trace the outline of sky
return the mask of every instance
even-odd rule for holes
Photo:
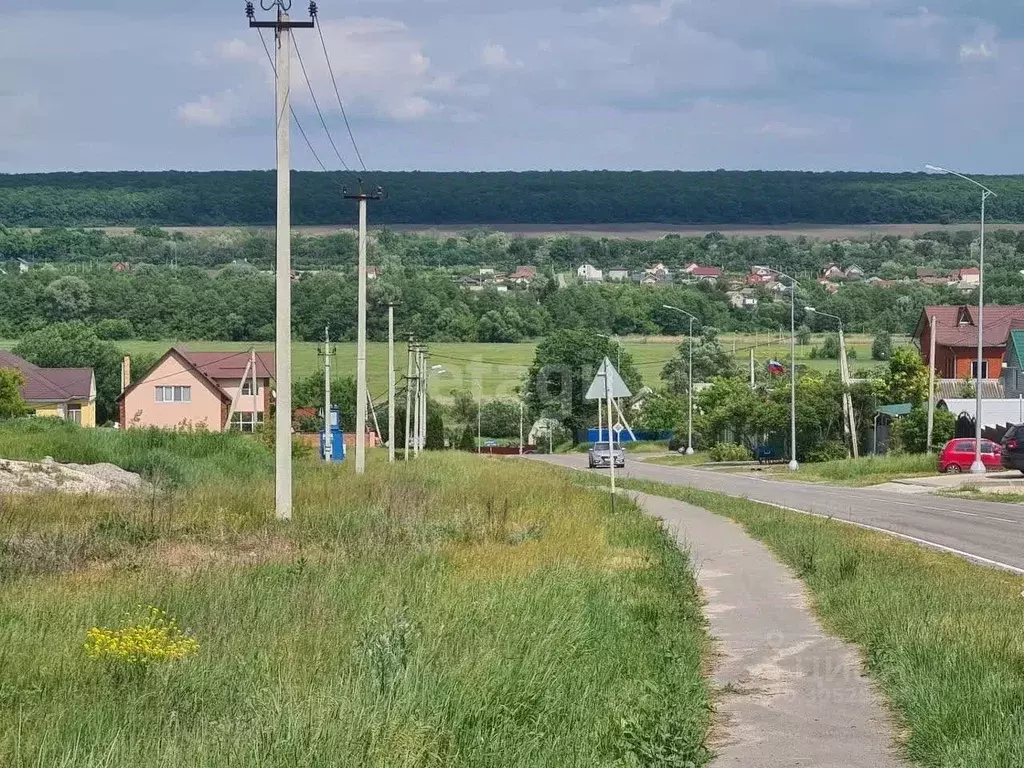
[[[1024,123],[1024,15],[1017,0],[802,0],[518,0],[514,3],[495,0],[319,0],[319,17],[337,82],[366,165],[377,170],[679,169],[922,170],[926,162],[976,173],[1024,173],[1020,126]],[[256,30],[249,30],[241,1],[182,4],[111,0],[0,0],[0,173],[76,170],[250,169],[274,167],[274,76]],[[346,164],[358,165],[344,126],[317,31],[298,30],[293,34],[329,129]],[[296,59],[291,78],[295,109],[325,167],[342,168],[320,123]],[[320,167],[293,128],[293,167]],[[295,0],[292,18],[307,19],[306,3]],[[270,19],[256,0],[257,18]]]

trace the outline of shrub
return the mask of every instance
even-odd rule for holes
[[[849,455],[846,446],[842,443],[835,441],[826,441],[807,452],[807,461],[811,463],[822,463],[846,459]]]
[[[881,331],[875,337],[872,345],[871,354],[872,359],[878,361],[887,361],[891,358],[893,346],[891,336],[887,331]]]
[[[751,457],[751,453],[745,446],[728,443],[719,443],[711,448],[708,454],[710,461],[715,462],[728,462],[749,460]]]

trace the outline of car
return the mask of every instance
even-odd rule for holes
[[[960,438],[948,441],[938,456],[937,467],[940,473],[954,473],[969,472],[974,462],[976,442],[974,438]],[[999,470],[1002,465],[1002,449],[1000,445],[990,440],[982,439],[982,462],[987,470]]]
[[[1024,472],[1024,424],[1011,426],[1002,439],[1001,464],[1003,468]]]
[[[617,468],[624,468],[625,464],[625,452],[621,445],[615,446],[613,451],[608,442],[597,442],[590,449],[588,455],[588,460],[589,468],[593,469],[610,467],[614,458],[614,466]]]

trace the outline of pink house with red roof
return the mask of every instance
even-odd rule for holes
[[[271,406],[271,382],[275,375],[275,356],[271,353],[239,352],[213,352],[195,353],[173,347],[136,382],[129,384],[118,398],[120,428],[203,429],[215,432],[234,430],[250,432],[265,422]]]

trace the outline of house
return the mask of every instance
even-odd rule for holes
[[[692,279],[703,282],[717,282],[723,275],[723,269],[716,267],[697,267],[688,273]]]
[[[130,264],[126,262],[115,262],[112,266],[113,271],[116,273],[126,273],[131,271]]]
[[[846,276],[844,271],[836,264],[833,263],[828,265],[822,270],[821,279],[831,282],[837,280],[845,279]]]
[[[470,276],[466,276],[461,278],[457,281],[460,287],[475,292],[483,290],[483,282],[481,278]]]
[[[496,270],[492,267],[479,267],[479,275],[482,277],[489,277],[495,275]]]
[[[746,289],[742,291],[731,291],[726,294],[730,304],[735,309],[752,309],[757,307],[759,302],[751,289]]]
[[[837,284],[824,277],[820,277],[817,282],[829,295],[835,295],[840,290],[840,286]]]
[[[0,369],[14,369],[20,372],[24,380],[20,393],[22,398],[36,416],[63,419],[91,428],[96,426],[96,383],[93,368],[43,368],[36,366],[9,352],[0,350]]]
[[[927,278],[934,278],[941,277],[935,269],[923,267],[916,267],[916,278],[919,280],[923,280]]]
[[[577,276],[581,279],[587,282],[603,282],[603,271],[588,263],[583,263],[577,270]]]
[[[938,375],[945,379],[976,378],[978,333],[977,318],[977,307],[963,305],[959,306],[930,306],[924,308],[913,336],[927,365],[933,365]],[[984,315],[982,379],[999,381],[1002,377],[1002,368],[1012,331],[1024,327],[1024,305],[1007,306],[986,306]],[[931,317],[936,321],[935,347],[935,361],[931,359]]]
[[[658,262],[649,267],[646,271],[649,273],[657,275],[666,278],[670,276],[670,271],[665,264]]]
[[[950,273],[948,282],[952,285],[955,285],[962,290],[972,290],[980,286],[981,276],[981,272],[979,268],[975,267],[969,267],[954,270]]]
[[[627,281],[630,277],[630,273],[629,270],[623,267],[614,267],[609,270],[608,274],[609,280],[619,282]]]
[[[524,266],[519,266],[513,273],[508,276],[508,281],[517,286],[523,287],[527,287],[533,283],[537,277],[537,269],[533,266],[528,265]]]
[[[378,280],[381,275],[381,271],[380,267],[376,266],[367,266],[367,279],[370,281]]]
[[[671,283],[671,280],[669,276],[664,274],[650,271],[643,273],[639,280],[640,285],[649,286],[653,286],[666,285]]]
[[[1017,399],[1024,397],[1024,330],[1016,329],[1010,331],[1002,372],[1004,397]],[[1024,423],[1023,418],[1017,423]]]
[[[272,353],[218,352],[195,353],[173,347],[148,371],[135,382],[127,385],[118,398],[120,428],[153,427],[167,429],[204,429],[214,432],[233,430],[252,432],[256,425],[264,423],[271,407],[271,382],[275,374],[275,357]]]
[[[843,278],[848,281],[857,281],[863,279],[866,273],[857,265],[852,265],[843,272]]]
[[[765,285],[774,282],[776,273],[770,268],[765,266],[752,266],[747,276],[746,284],[750,286]]]
[[[21,274],[25,274],[30,270],[30,266],[29,262],[22,258],[18,258],[17,260],[19,272]]]

